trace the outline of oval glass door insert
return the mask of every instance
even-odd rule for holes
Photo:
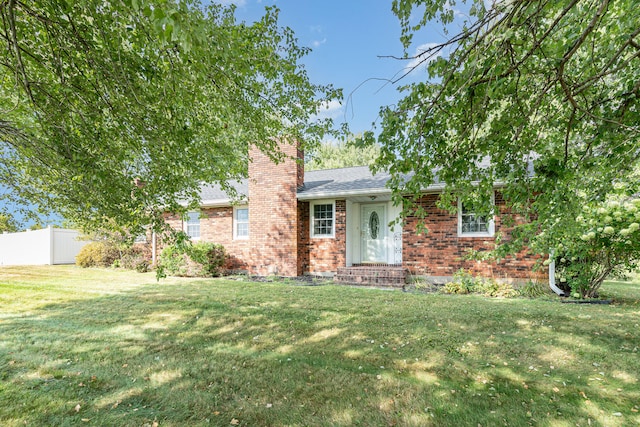
[[[369,226],[370,234],[372,239],[377,239],[379,232],[379,217],[376,211],[373,211],[370,215],[369,222]]]

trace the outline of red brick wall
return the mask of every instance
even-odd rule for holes
[[[429,214],[425,219],[424,223],[429,232],[421,234],[416,233],[418,219],[414,217],[409,217],[403,229],[403,264],[415,274],[434,276],[451,276],[460,269],[465,269],[476,275],[501,279],[518,279],[541,278],[545,277],[546,272],[542,270],[534,272],[533,268],[537,261],[524,251],[497,263],[493,262],[482,262],[465,259],[468,250],[487,251],[494,248],[495,242],[494,237],[457,237],[457,224],[458,218],[456,214],[451,214],[436,207],[438,195],[432,194],[423,196],[420,202],[423,207]],[[500,193],[496,193],[495,200],[499,214],[495,219],[495,233],[502,232],[508,239],[509,229],[502,225],[501,217],[508,213]]]
[[[346,265],[346,200],[335,200],[335,238],[314,238],[310,237],[310,202],[300,202],[298,212],[300,218],[298,255],[303,273],[335,273],[338,267],[342,267]]]
[[[248,267],[245,261],[249,255],[249,239],[233,239],[233,207],[221,207],[219,208],[201,208],[200,231],[201,236],[199,240],[221,244],[224,246],[229,258],[225,268],[232,270],[246,270]],[[173,228],[177,230],[183,230],[183,221],[180,216],[173,214],[165,214],[165,221]]]
[[[246,260],[251,273],[261,275],[297,276],[301,274],[296,255],[298,251],[297,196],[298,181],[302,178],[302,170],[297,160],[299,152],[297,144],[282,143],[280,147],[287,157],[280,163],[276,165],[264,154],[254,147],[250,149],[249,180],[249,235],[250,257]]]
[[[298,201],[298,236],[297,253],[299,268],[302,274],[309,272],[310,262],[310,245],[311,247],[310,238],[310,202]]]

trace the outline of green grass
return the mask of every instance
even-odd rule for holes
[[[255,283],[222,279],[167,279],[157,283],[153,274],[69,267],[0,267],[0,426],[76,426],[211,426],[355,426],[627,426],[640,425],[640,284],[607,282],[601,293],[615,301],[612,305],[561,304],[557,299],[493,299],[477,296],[454,296],[331,286],[301,286],[279,283]]]

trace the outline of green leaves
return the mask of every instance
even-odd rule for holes
[[[637,185],[630,188],[618,182],[613,193],[603,203],[590,203],[584,200],[581,212],[574,218],[566,218],[563,222],[566,232],[557,234],[556,239],[560,242],[555,245],[556,270],[561,283],[566,282],[574,293],[578,293],[582,297],[595,297],[603,281],[609,275],[623,275],[637,268],[640,257],[640,199],[629,195],[637,192]]]
[[[333,129],[331,119],[312,121],[320,105],[342,96],[340,90],[311,83],[299,61],[309,51],[299,46],[290,29],[278,27],[277,8],[266,9],[264,18],[252,25],[235,22],[234,8],[213,4],[205,7],[197,1],[139,1],[109,2],[86,0],[64,3],[47,0],[28,2],[7,2],[0,9],[5,22],[13,15],[16,29],[4,26],[0,35],[11,47],[0,52],[0,114],[7,126],[0,127],[0,181],[9,185],[14,195],[47,210],[53,210],[89,229],[107,225],[140,230],[144,224],[160,223],[159,212],[165,208],[182,210],[184,204],[196,204],[201,183],[225,184],[246,174],[249,143],[273,153],[273,138],[288,136],[312,145]],[[147,183],[142,189],[132,183],[138,177]]]
[[[430,63],[428,80],[409,84],[399,89],[407,95],[394,107],[381,110],[382,126],[378,139],[383,152],[375,168],[391,171],[395,201],[408,201],[402,195],[416,195],[437,179],[445,185],[443,200],[466,199],[470,201],[487,199],[494,183],[504,184],[502,191],[512,214],[533,221],[515,228],[513,239],[505,243],[511,251],[530,244],[536,233],[543,231],[556,238],[567,217],[574,217],[581,203],[603,201],[613,190],[613,182],[630,182],[633,171],[640,169],[640,73],[639,26],[636,14],[637,2],[626,0],[615,2],[589,0],[550,2],[495,2],[489,10],[484,1],[466,1],[471,16],[460,33],[452,36],[444,45],[453,47],[450,54]],[[393,3],[393,10],[400,20],[405,50],[421,28],[436,21],[445,26],[455,4],[442,1],[398,0]],[[408,183],[400,179],[408,173],[414,173]],[[550,248],[540,245],[535,249],[545,253]]]
[[[363,145],[361,136],[344,142],[323,142],[313,151],[305,154],[307,158],[305,162],[305,171],[315,170],[328,169],[357,166],[368,166],[373,163],[380,153],[379,146],[374,144],[370,145]]]

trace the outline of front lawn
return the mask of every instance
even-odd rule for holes
[[[259,283],[220,279],[166,279],[157,283],[153,274],[66,267],[0,267],[0,425],[7,426],[210,426],[355,426],[640,426],[640,283],[608,282],[601,292],[615,301],[612,305],[561,304],[559,300],[493,299],[473,295],[455,296],[332,286],[304,286],[285,283]]]

